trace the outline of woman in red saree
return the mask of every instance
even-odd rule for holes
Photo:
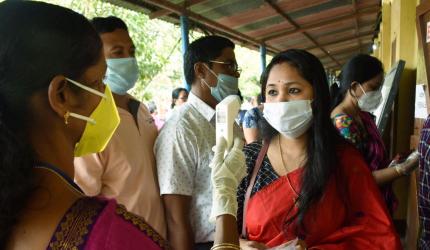
[[[7,1],[0,3],[0,188],[0,249],[146,249],[155,250],[168,248],[166,242],[141,218],[128,212],[113,200],[85,197],[69,176],[74,176],[73,157],[102,151],[118,125],[119,119],[110,90],[103,83],[106,67],[100,38],[86,18],[70,10],[57,6],[39,2],[23,1]]]
[[[401,249],[401,244],[380,193],[360,153],[338,135],[330,120],[329,90],[323,67],[316,57],[302,50],[288,50],[279,54],[272,59],[261,79],[262,95],[265,99],[262,125],[263,143],[257,142],[246,145],[244,149],[248,174],[239,186],[238,195],[238,223],[244,237],[241,241],[241,249],[264,249],[281,245],[295,239],[308,249]]]

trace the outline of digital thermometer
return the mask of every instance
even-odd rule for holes
[[[229,149],[232,145],[234,137],[233,132],[233,127],[235,122],[235,118],[236,118],[239,112],[241,104],[239,96],[235,95],[230,95],[222,100],[216,107],[216,139],[221,138],[219,137],[224,137],[227,143],[227,149]]]

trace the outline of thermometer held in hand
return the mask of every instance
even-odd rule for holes
[[[240,100],[239,96],[235,95],[230,95],[222,100],[216,107],[216,139],[223,136],[227,143],[227,149],[229,149],[232,145],[234,137],[233,132],[233,126],[240,109]]]

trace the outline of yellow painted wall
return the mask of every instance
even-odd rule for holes
[[[410,140],[410,136],[413,132],[414,97],[415,93],[416,75],[418,48],[418,42],[416,28],[416,10],[419,0],[384,0],[382,3],[382,20],[380,28],[380,33],[378,37],[379,47],[379,51],[375,51],[374,55],[378,57],[383,63],[386,71],[390,70],[392,64],[401,59],[406,61],[405,70],[402,75],[394,117],[396,125],[394,133],[394,138],[393,153],[405,152],[409,150]],[[394,190],[400,201],[400,205],[395,215],[395,219],[405,219],[407,207],[409,182],[407,178],[403,178],[394,183]]]
[[[423,84],[427,83],[427,78],[426,73],[425,62],[424,58],[423,51],[422,47],[419,46],[418,48],[417,65],[417,72],[416,83],[419,84]]]
[[[382,4],[382,21],[380,25],[380,30],[379,39],[380,43],[379,45],[381,52],[381,56],[379,57],[383,64],[386,70],[390,68],[391,68],[391,5],[390,1],[384,1]]]

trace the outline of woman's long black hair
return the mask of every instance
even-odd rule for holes
[[[53,77],[57,75],[63,75],[73,79],[79,78],[87,68],[95,64],[102,53],[102,44],[98,35],[85,17],[65,8],[40,2],[20,1],[6,1],[0,4],[0,167],[0,250],[5,247],[11,232],[28,200],[36,186],[32,171],[35,161],[34,151],[31,146],[28,132],[32,122],[29,118],[29,101],[33,94],[43,91],[47,93],[49,84]]]
[[[297,219],[297,224],[301,233],[306,231],[303,221],[306,213],[310,207],[321,199],[329,180],[335,172],[338,165],[336,150],[336,145],[342,140],[339,136],[330,119],[330,102],[329,87],[324,69],[320,61],[313,55],[303,50],[295,49],[291,49],[280,53],[275,56],[266,68],[261,77],[261,94],[264,103],[266,99],[265,94],[268,77],[272,68],[276,65],[286,63],[297,69],[301,76],[305,79],[312,85],[314,98],[312,103],[313,115],[313,123],[308,131],[307,156],[307,160],[301,182],[301,190],[297,201],[298,211],[290,220],[286,221],[286,226]],[[260,123],[262,135],[265,140],[270,140],[279,133],[263,118]]]
[[[349,60],[343,67],[339,76],[339,87],[337,84],[333,84],[330,88],[331,96],[331,108],[333,109],[341,103],[345,97],[346,93],[350,90],[352,82],[357,82],[361,84],[372,79],[373,78],[384,72],[382,62],[378,59],[372,56],[365,54],[358,54]]]

